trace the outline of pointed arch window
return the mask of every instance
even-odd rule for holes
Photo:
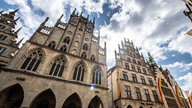
[[[63,73],[65,68],[66,60],[65,61],[64,57],[60,57],[56,59],[52,65],[51,69],[49,73],[49,75],[57,76],[61,77]]]
[[[70,42],[70,38],[68,36],[64,38],[63,42],[69,44]]]
[[[83,52],[81,56],[82,58],[86,58],[87,56],[86,52]]]
[[[91,61],[95,61],[95,56],[93,54],[91,57]]]
[[[33,50],[25,60],[21,67],[21,69],[29,70],[33,71],[37,71],[36,70],[41,62],[43,57],[43,54],[41,50],[34,50],[34,52]]]
[[[64,45],[60,48],[60,51],[65,52],[67,51],[67,47],[68,46]]]
[[[54,49],[56,45],[55,41],[51,41],[48,46],[49,47],[53,49]]]
[[[85,67],[83,63],[81,62],[75,66],[73,77],[73,80],[83,81],[84,77]]]
[[[100,67],[98,65],[93,71],[92,82],[93,84],[97,84],[101,85],[101,72],[102,72]]]
[[[83,50],[86,50],[87,52],[88,48],[88,44],[86,42],[83,46]]]

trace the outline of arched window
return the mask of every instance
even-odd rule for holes
[[[133,63],[136,64],[136,60],[134,59],[133,58]]]
[[[21,67],[21,69],[32,70],[32,71],[36,71],[36,70],[41,62],[42,58],[43,58],[43,54],[41,50],[36,50],[32,51],[26,59]]]
[[[134,65],[131,65],[132,70],[135,71],[136,70]]]
[[[65,67],[66,59],[65,61],[64,57],[60,57],[56,59],[52,65],[52,67],[50,71],[49,75],[52,75],[61,77],[64,71]]]
[[[98,65],[93,71],[92,83],[94,84],[98,84],[101,85],[101,72],[102,72],[100,67]]]
[[[88,50],[88,46],[86,42],[83,46],[83,50]]]
[[[141,63],[142,62],[138,61],[138,65],[141,65]]]
[[[65,52],[67,51],[67,47],[68,46],[64,45],[60,48],[60,51]]]
[[[86,58],[87,56],[86,52],[83,52],[81,56],[82,58]]]
[[[123,76],[125,80],[128,80],[128,75],[125,73],[123,73]]]
[[[81,61],[80,63],[76,65],[74,71],[73,80],[83,81],[84,77],[85,67],[83,63]]]
[[[70,38],[69,37],[65,37],[63,42],[69,44],[70,42]]]
[[[54,41],[51,41],[48,46],[49,47],[53,49],[55,48],[56,44]]]
[[[90,61],[95,61],[95,56],[93,54],[90,59],[92,60]]]
[[[131,62],[131,58],[127,57],[128,62]]]

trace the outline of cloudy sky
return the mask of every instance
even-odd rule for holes
[[[101,46],[106,40],[107,44],[107,56],[108,68],[109,68],[115,65],[114,58],[114,51],[118,46],[124,38],[134,41],[135,46],[137,46],[147,59],[147,51],[149,51],[154,58],[158,64],[165,68],[168,68],[180,86],[184,91],[188,90],[192,91],[192,87],[190,83],[192,83],[192,37],[185,34],[188,30],[192,28],[190,20],[184,16],[183,11],[187,9],[183,1],[181,0],[160,0],[80,0],[14,0],[0,0],[0,11],[3,10],[5,12],[13,10],[20,8],[19,12],[17,13],[17,17],[21,16],[19,21],[18,21],[16,29],[23,27],[19,34],[19,39],[24,37],[26,41],[32,35],[42,21],[47,17],[50,19],[47,23],[48,26],[53,26],[57,19],[63,14],[62,22],[67,22],[70,16],[70,13],[76,8],[78,13],[83,12],[83,16],[87,16],[89,13],[90,19],[96,18],[95,34],[97,34],[100,29],[101,39]]]

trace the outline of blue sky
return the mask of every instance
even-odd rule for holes
[[[124,38],[128,38],[134,42],[135,46],[137,46],[147,59],[147,51],[149,51],[159,65],[160,65],[164,68],[168,68],[180,86],[184,91],[188,90],[192,91],[192,87],[190,83],[192,82],[192,41],[192,37],[185,34],[188,30],[192,28],[190,20],[184,16],[183,11],[187,9],[183,1],[181,0],[175,0],[174,2],[171,0],[80,0],[42,0],[0,0],[0,10],[4,10],[5,12],[19,8],[20,8],[19,12],[17,13],[17,17],[21,16],[19,21],[18,21],[16,29],[23,27],[19,34],[19,39],[25,37],[25,40],[29,39],[30,37],[37,28],[42,21],[47,17],[49,17],[49,21],[47,23],[48,26],[53,26],[57,19],[63,14],[62,22],[67,22],[70,16],[70,14],[76,7],[79,14],[83,10],[83,16],[87,16],[89,13],[89,18],[93,20],[94,17],[96,19],[95,28],[95,35],[97,35],[100,29],[101,41],[101,47],[106,40],[107,44],[107,56],[108,68],[109,68],[115,65],[114,56],[114,50],[119,48],[118,46]]]

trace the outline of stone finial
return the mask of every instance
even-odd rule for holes
[[[74,15],[75,15],[76,7],[72,13]]]
[[[95,24],[95,17],[93,20],[93,24]]]
[[[62,16],[63,18],[63,13],[58,20],[59,21],[61,21]]]
[[[87,20],[89,20],[89,15],[87,15]]]
[[[19,17],[14,20],[15,22],[19,20],[21,18]]]
[[[81,11],[80,16],[82,16],[83,12],[82,13]]]
[[[22,41],[23,41],[24,37],[15,45],[19,46]]]
[[[49,16],[48,18],[47,16],[44,22],[43,21],[41,25],[45,25],[45,23],[49,20]]]
[[[1,14],[5,11],[1,10],[3,11],[0,11],[0,15]]]
[[[21,26],[16,32],[15,30],[15,34],[17,34],[22,28]]]

